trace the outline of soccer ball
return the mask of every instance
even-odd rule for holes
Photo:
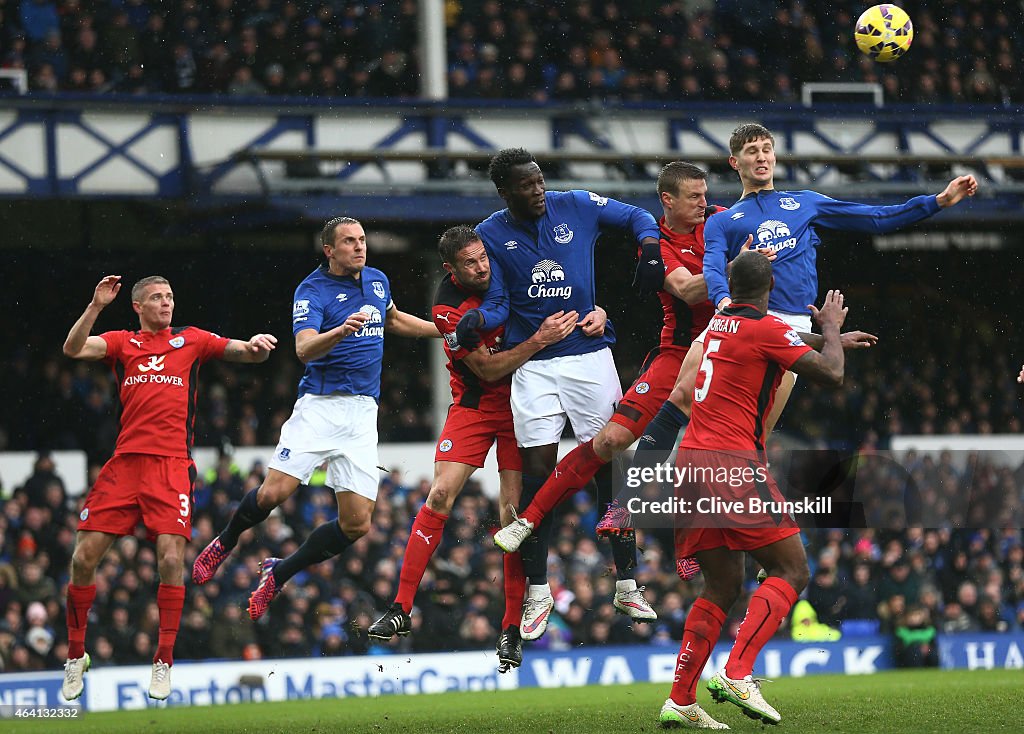
[[[857,45],[862,52],[876,61],[885,63],[894,61],[904,55],[911,45],[914,33],[912,21],[907,13],[898,6],[890,4],[880,4],[867,9],[859,18],[856,24],[854,36]]]

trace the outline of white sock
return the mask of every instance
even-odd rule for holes
[[[623,592],[630,592],[637,589],[637,585],[635,579],[616,580],[616,593]]]
[[[541,585],[529,585],[528,594],[528,598],[539,599],[545,598],[551,596],[551,592],[549,584],[546,583]]]

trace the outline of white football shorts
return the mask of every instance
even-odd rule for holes
[[[558,443],[568,417],[577,441],[581,443],[593,438],[610,418],[623,393],[610,348],[606,347],[596,352],[529,361],[517,369],[513,375],[511,391],[511,405],[517,442],[520,447],[527,448]]]
[[[327,462],[326,485],[336,492],[350,491],[376,502],[379,484],[377,419],[378,407],[376,401],[369,396],[340,394],[323,395],[305,394],[296,401],[292,414],[282,427],[279,442],[268,466],[306,483],[318,467]]]

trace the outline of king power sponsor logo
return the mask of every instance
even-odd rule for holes
[[[533,298],[556,298],[569,299],[572,294],[572,285],[552,285],[565,282],[565,273],[563,267],[557,262],[553,260],[542,260],[533,267],[531,273],[531,284],[528,288],[528,295]]]

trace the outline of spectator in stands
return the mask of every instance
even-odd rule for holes
[[[918,605],[914,605],[896,622],[894,655],[896,666],[901,668],[938,667],[939,663],[938,648],[936,637],[937,631],[926,609]]]

